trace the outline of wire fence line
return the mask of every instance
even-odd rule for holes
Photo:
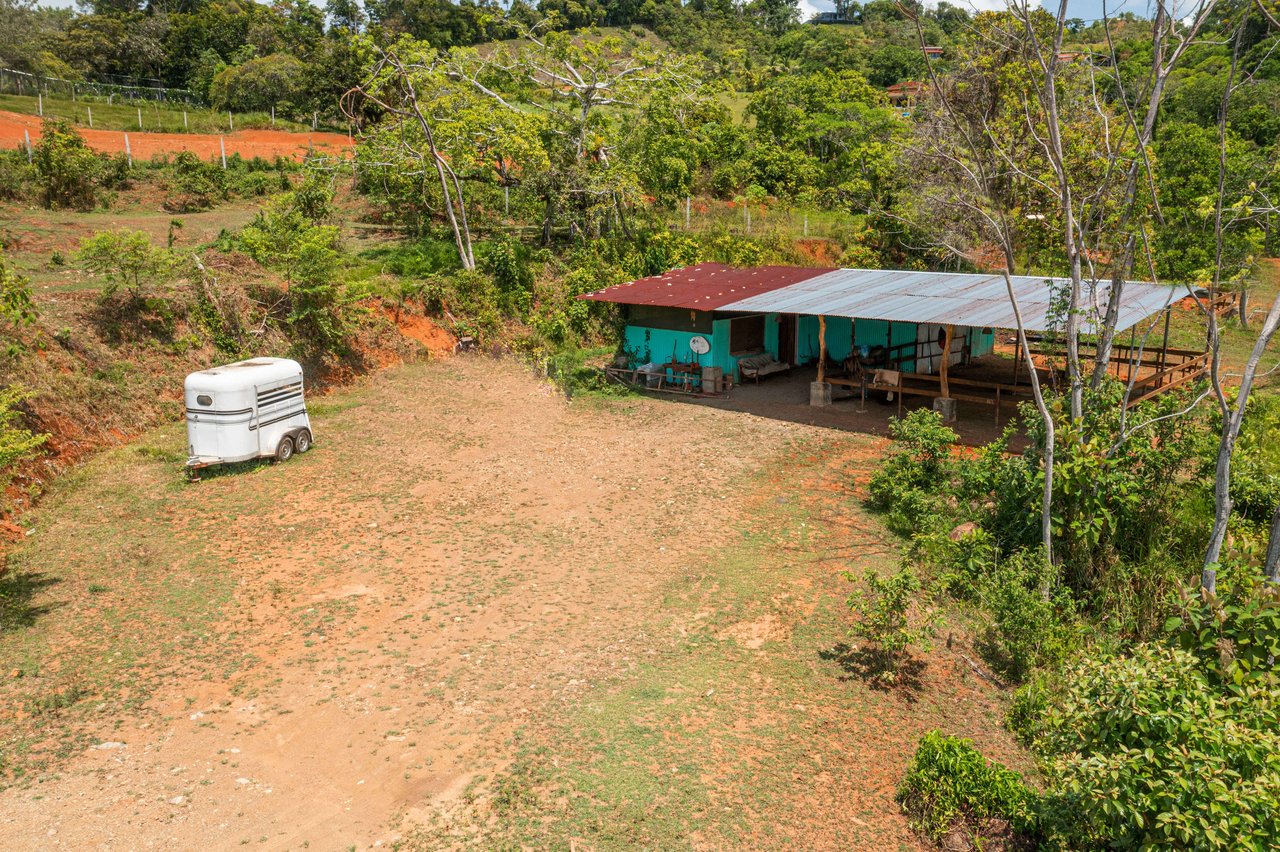
[[[44,95],[78,100],[82,98],[104,100],[108,103],[146,101],[192,105],[202,105],[202,100],[191,90],[154,86],[75,81],[0,67],[0,93],[28,96]]]

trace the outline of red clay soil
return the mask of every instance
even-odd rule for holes
[[[352,148],[351,140],[346,135],[323,132],[299,133],[271,130],[241,130],[223,136],[179,133],[134,132],[128,133],[131,152],[135,159],[148,159],[155,155],[191,151],[206,160],[221,155],[219,140],[224,139],[228,156],[237,153],[246,158],[257,156],[269,159],[282,156],[300,160],[307,154],[308,142],[318,151],[341,154]],[[29,134],[33,143],[40,137],[42,120],[36,116],[0,111],[0,148],[16,148],[25,144],[24,131]],[[100,152],[112,154],[123,152],[125,132],[76,128],[91,148]]]

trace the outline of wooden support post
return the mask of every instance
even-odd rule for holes
[[[91,106],[87,107],[88,120],[88,124],[91,130],[93,127],[93,121],[92,110]]]
[[[949,380],[948,376],[949,368],[949,357],[953,340],[954,330],[954,324],[946,324],[944,328],[944,341],[940,368],[941,390],[942,398],[950,398],[949,389]]]
[[[129,166],[133,167],[133,162],[128,134],[124,133],[124,146],[127,159]]]
[[[825,381],[825,363],[827,350],[825,340],[826,324],[824,315],[819,315],[819,340],[820,346],[817,376],[817,380],[820,384]]]
[[[1159,371],[1163,372],[1167,361],[1168,344],[1169,340],[1171,311],[1171,306],[1165,309],[1165,317],[1162,346],[1159,361]]]
[[[1133,374],[1138,365],[1135,364],[1136,340],[1136,325],[1131,328],[1131,337],[1125,382],[1133,378]],[[1119,376],[1119,366],[1117,366],[1117,376]]]

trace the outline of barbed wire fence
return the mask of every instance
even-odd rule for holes
[[[0,67],[0,93],[34,97],[38,95],[76,100],[88,99],[113,103],[117,102],[132,103],[143,101],[192,106],[203,106],[202,98],[190,90],[156,86],[86,81],[75,81]]]

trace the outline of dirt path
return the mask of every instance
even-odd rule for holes
[[[156,155],[192,151],[206,160],[219,156],[221,152],[220,140],[224,140],[227,156],[237,153],[246,158],[261,157],[267,159],[282,156],[300,160],[307,155],[308,147],[340,155],[351,148],[351,141],[346,135],[324,132],[298,133],[270,130],[242,130],[229,133],[224,136],[180,133],[134,132],[128,134],[130,152],[135,159],[146,160]],[[27,134],[33,143],[39,140],[42,121],[39,117],[0,110],[0,148],[12,149],[24,146]],[[100,152],[113,154],[125,152],[125,132],[77,128],[90,147]]]
[[[440,810],[461,799],[477,776],[498,769],[510,758],[505,740],[518,722],[590,682],[632,664],[625,650],[643,625],[659,583],[688,552],[702,549],[727,528],[696,512],[677,511],[693,494],[719,518],[733,517],[737,500],[727,485],[789,439],[792,427],[643,401],[605,410],[568,404],[516,366],[466,360],[399,371],[375,380],[354,408],[317,420],[318,450],[294,464],[208,480],[163,500],[168,522],[143,534],[185,537],[193,549],[216,554],[236,583],[228,616],[197,656],[168,674],[141,712],[104,724],[90,739],[124,746],[87,749],[54,780],[3,794],[3,834],[76,847],[190,846],[196,838],[228,847],[265,838],[273,849],[320,842],[320,849],[392,839],[389,818],[408,809]],[[88,637],[65,635],[49,639],[55,656]]]
[[[1000,711],[1000,697],[945,660],[929,669],[921,694],[899,700],[851,683],[841,660],[818,654],[844,636],[841,573],[850,561],[891,559],[897,545],[863,517],[849,515],[846,466],[879,455],[877,439],[657,400],[567,401],[516,365],[464,358],[388,371],[314,409],[318,448],[294,461],[181,484],[176,464],[185,444],[176,426],[98,459],[36,512],[32,543],[18,555],[19,575],[33,590],[30,624],[0,641],[0,667],[25,675],[0,682],[5,734],[0,762],[18,782],[0,792],[0,833],[27,846],[85,848],[371,848],[400,841],[414,847],[568,844],[578,830],[606,846],[724,846],[734,836],[757,848],[916,846],[891,796],[918,733],[938,725],[979,739]]]

